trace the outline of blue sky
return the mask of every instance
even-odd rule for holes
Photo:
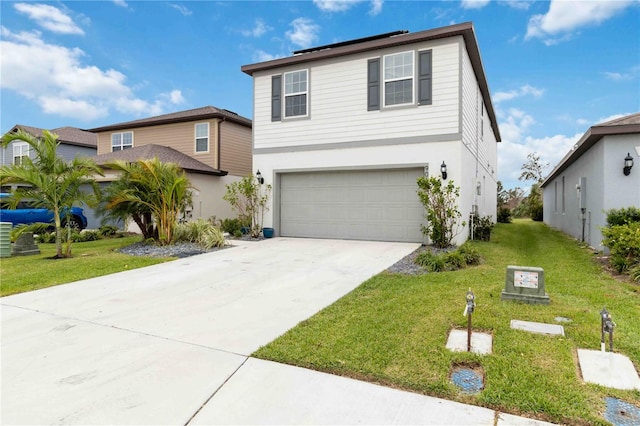
[[[640,0],[570,1],[387,1],[222,1],[174,2],[117,0],[113,1],[1,2],[0,67],[1,98],[0,131],[4,133],[16,124],[47,128],[66,126],[88,128],[209,105],[225,108],[252,119],[252,79],[239,70],[242,65],[289,55],[295,50],[403,29],[413,32],[469,21],[473,21],[503,140],[498,147],[498,176],[507,188],[528,186],[517,178],[528,153],[537,152],[544,163],[555,165],[590,126],[599,122],[640,111]]]

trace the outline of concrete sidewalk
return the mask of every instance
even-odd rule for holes
[[[285,423],[292,424],[379,423],[470,424],[493,424],[495,412],[289,366],[248,358],[252,352],[331,303],[417,248],[416,244],[278,238],[257,243],[238,243],[237,247],[154,266],[1,298],[1,424],[210,424]],[[504,424],[535,424],[514,418]]]

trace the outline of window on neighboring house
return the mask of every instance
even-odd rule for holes
[[[409,104],[413,103],[413,98],[414,56],[414,52],[405,52],[396,54],[383,56],[383,63],[384,93],[383,97],[385,106]]]
[[[301,70],[299,71],[289,72],[284,74],[285,117],[307,116],[308,94],[308,70]]]
[[[209,123],[199,123],[195,125],[195,150],[198,154],[198,152],[209,152]]]
[[[23,158],[29,158],[29,145],[26,143],[13,142],[13,165],[23,165]]]
[[[112,148],[112,152],[118,151],[134,147],[133,146],[133,132],[122,132],[120,133],[112,133],[111,138]]]
[[[562,213],[565,214],[565,178],[563,175],[562,180],[562,189],[561,187],[562,195]]]

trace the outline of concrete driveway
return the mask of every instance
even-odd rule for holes
[[[206,410],[212,396],[246,363],[249,354],[331,303],[417,248],[418,244],[277,238],[260,242],[239,242],[233,248],[154,266],[7,297],[1,299],[1,424],[178,424],[215,422],[214,412],[223,410],[226,422],[235,418],[224,406]],[[209,412],[208,419],[197,418]]]

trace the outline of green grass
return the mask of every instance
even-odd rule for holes
[[[140,240],[139,236],[121,238],[105,239],[91,242],[75,243],[72,246],[73,257],[66,259],[51,259],[55,254],[55,244],[37,244],[41,251],[40,255],[4,258],[0,260],[0,296],[4,296],[38,289],[142,267],[164,262],[173,258],[156,258],[132,256],[116,252],[116,249],[129,245]]]
[[[399,388],[559,423],[578,424],[607,424],[602,417],[605,396],[614,396],[640,406],[640,391],[620,391],[582,383],[577,364],[577,348],[599,349],[600,333],[599,311],[606,305],[617,325],[614,334],[614,350],[630,357],[638,370],[640,363],[640,286],[612,278],[594,261],[592,252],[568,237],[539,223],[519,220],[513,223],[496,225],[491,242],[473,242],[484,258],[483,265],[452,272],[433,273],[418,277],[384,273],[377,275],[346,296],[255,353],[258,357],[379,383]],[[536,266],[544,268],[546,290],[552,299],[549,306],[500,301],[507,265]],[[469,287],[475,292],[477,305],[473,318],[474,330],[494,333],[493,353],[485,356],[450,352],[444,347],[451,328],[466,329],[466,319],[463,315],[465,294]],[[449,380],[451,368],[457,364],[480,365],[485,371],[485,387],[481,393],[471,396],[462,394]],[[552,323],[557,316],[570,318],[572,322],[564,324],[566,337],[543,336],[510,329],[510,319]]]

